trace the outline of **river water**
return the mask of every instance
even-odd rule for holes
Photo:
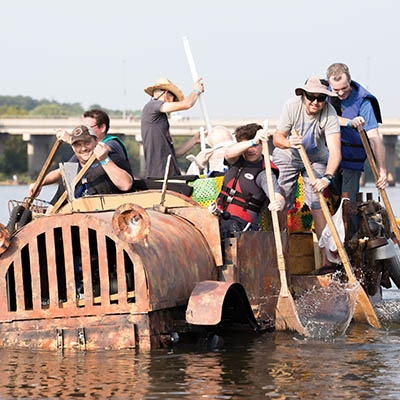
[[[31,399],[52,398],[165,399],[357,399],[400,399],[400,291],[396,289],[384,290],[384,303],[377,313],[384,327],[378,330],[364,325],[352,323],[344,336],[327,339],[312,339],[286,332],[265,333],[259,336],[245,336],[235,335],[224,337],[224,344],[213,351],[203,345],[140,353],[135,350],[61,353],[42,351],[0,349],[0,399],[27,398]],[[27,186],[0,186],[0,222],[6,224],[8,220],[7,199],[22,200],[27,192]],[[395,215],[400,215],[400,187],[394,187],[387,190]],[[47,188],[39,197],[48,201],[55,188]],[[376,191],[371,185],[362,190],[374,193],[376,199]]]

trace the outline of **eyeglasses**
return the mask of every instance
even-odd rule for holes
[[[324,102],[326,100],[327,96],[325,94],[321,94],[317,96],[313,94],[309,93],[305,91],[304,92],[304,93],[307,99],[311,102],[314,102],[312,101],[317,100],[317,102]]]
[[[98,127],[98,125],[96,124],[92,126],[88,126],[93,129]]]

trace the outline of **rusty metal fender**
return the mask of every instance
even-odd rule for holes
[[[190,296],[186,312],[186,320],[189,324],[198,325],[216,325],[222,321],[224,301],[229,298],[236,306],[237,314],[237,318],[243,322],[247,322],[254,327],[259,327],[255,318],[244,287],[240,283],[229,282],[211,281],[207,280],[197,284],[193,290]]]

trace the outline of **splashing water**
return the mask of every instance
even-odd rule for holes
[[[398,328],[400,327],[400,304],[398,300],[393,300],[389,301],[383,301],[375,305],[374,308],[383,328],[385,329]]]
[[[332,279],[327,287],[317,287],[304,293],[300,298],[296,299],[296,304],[300,320],[307,331],[309,337],[324,340],[343,335],[346,331],[353,317],[357,298],[358,286],[340,282],[336,279]]]

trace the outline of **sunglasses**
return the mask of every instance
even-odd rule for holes
[[[317,96],[313,94],[309,93],[305,91],[304,92],[304,93],[307,99],[311,102],[314,102],[312,101],[317,100],[317,102],[324,102],[326,100],[327,96],[323,94],[321,94]]]

